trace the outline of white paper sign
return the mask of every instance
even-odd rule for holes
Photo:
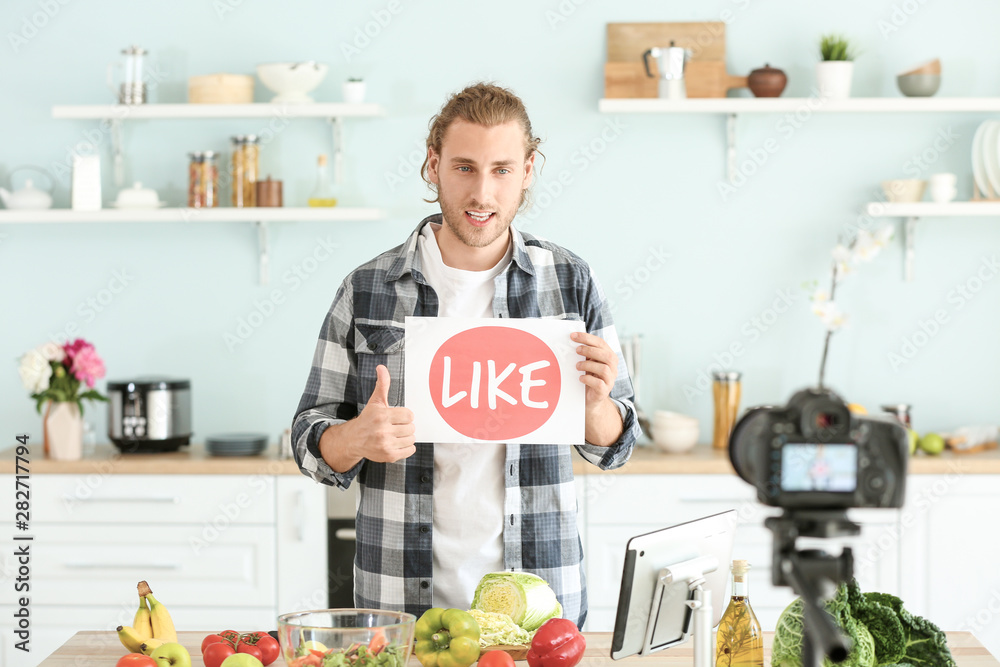
[[[585,330],[583,322],[565,320],[469,318],[407,317],[405,321],[405,405],[414,412],[416,442],[477,443],[584,444],[585,386],[579,379],[582,373],[575,365],[584,358],[575,351],[579,344],[570,339],[570,333]]]

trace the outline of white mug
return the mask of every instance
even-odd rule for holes
[[[957,176],[952,173],[936,173],[938,174],[933,174],[928,178],[931,189],[940,188],[955,188],[957,183]]]

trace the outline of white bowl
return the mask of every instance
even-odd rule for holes
[[[693,425],[675,426],[670,425],[666,426],[653,424],[653,441],[658,448],[667,453],[679,453],[689,451],[697,444],[699,433],[699,428],[697,423]]]
[[[266,87],[277,94],[270,102],[274,103],[310,103],[314,100],[306,94],[319,85],[327,73],[328,65],[311,61],[306,61],[298,63],[270,63],[258,65],[256,69],[258,77]]]
[[[918,179],[895,179],[891,180],[883,181],[881,185],[888,201],[894,203],[908,203],[919,202],[923,197],[926,185],[926,181]]]
[[[654,424],[680,424],[697,426],[698,420],[694,417],[675,412],[660,410],[654,411]]]

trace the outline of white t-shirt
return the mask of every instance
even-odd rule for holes
[[[504,570],[503,523],[505,447],[499,445],[434,443],[433,532],[433,603],[435,607],[469,609],[476,585],[485,573]],[[424,277],[439,297],[439,317],[492,317],[492,304],[495,293],[494,278],[507,268],[512,256],[511,246],[497,265],[487,271],[466,271],[444,265],[434,232],[441,228],[441,224],[427,224],[417,241]]]

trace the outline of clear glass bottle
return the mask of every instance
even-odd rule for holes
[[[716,667],[763,667],[763,635],[760,624],[750,605],[748,589],[748,572],[750,568],[747,560],[734,560],[732,564],[732,598],[719,623],[717,631]]]
[[[308,199],[308,206],[313,207],[332,207],[337,205],[337,200],[329,173],[327,155],[323,154],[318,156],[317,165],[317,175],[316,184]]]

